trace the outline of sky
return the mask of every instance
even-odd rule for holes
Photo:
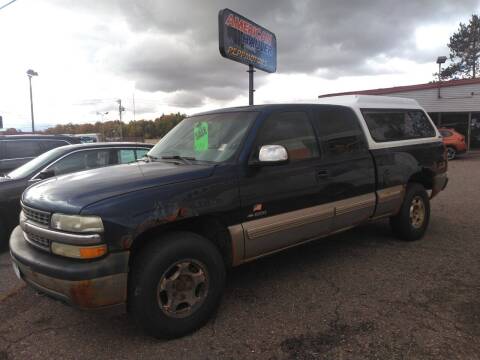
[[[30,129],[30,108],[27,69],[33,69],[40,75],[32,79],[36,128],[41,129],[64,123],[79,123],[118,119],[118,98],[125,108],[123,120],[153,119],[164,113],[179,112],[190,114],[211,109],[248,104],[248,77],[246,66],[221,57],[218,47],[218,11],[228,7],[277,34],[277,73],[270,74],[260,71],[255,72],[255,103],[298,102],[315,102],[319,94],[430,82],[439,66],[434,62],[439,55],[448,55],[447,43],[451,34],[457,30],[459,22],[467,22],[472,13],[480,13],[480,0],[403,0],[330,1],[326,0],[189,0],[18,0],[0,11],[0,112],[6,128]],[[0,0],[1,6],[10,0]]]

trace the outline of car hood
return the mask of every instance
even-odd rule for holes
[[[210,176],[214,169],[214,165],[195,164],[191,165],[182,165],[166,162],[139,162],[132,164],[120,165],[85,171],[53,178],[43,181],[29,188],[24,192],[22,200],[25,205],[38,209],[52,212],[79,213],[82,208],[104,199],[147,188],[160,186],[185,181],[190,181]]]

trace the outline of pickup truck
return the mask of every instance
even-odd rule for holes
[[[414,100],[371,96],[344,96],[322,99],[320,104],[266,105],[223,109],[188,117],[174,128],[139,162],[55,177],[29,187],[22,196],[20,224],[12,233],[10,239],[11,258],[17,275],[37,290],[81,308],[97,308],[120,304],[151,335],[162,338],[180,337],[204,325],[217,308],[222,294],[228,268],[380,218],[389,218],[393,232],[400,238],[409,241],[421,239],[427,229],[430,215],[429,201],[447,185],[447,158],[441,136],[429,117]]]

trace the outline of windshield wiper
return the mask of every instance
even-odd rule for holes
[[[169,160],[182,160],[184,163],[191,164],[192,161],[196,161],[196,158],[194,157],[183,156],[177,155],[167,155],[159,157],[162,159]]]

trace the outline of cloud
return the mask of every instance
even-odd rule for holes
[[[164,92],[170,95],[171,100],[187,107],[197,107],[209,99],[225,101],[246,92],[247,86],[246,66],[221,58],[218,49],[218,34],[217,15],[221,8],[228,7],[242,14],[276,33],[278,44],[278,72],[285,74],[315,74],[327,79],[334,79],[342,76],[365,75],[396,71],[384,66],[389,60],[398,58],[419,63],[430,62],[438,47],[422,49],[416,47],[416,28],[432,24],[448,22],[462,14],[466,17],[478,6],[477,0],[466,0],[454,2],[447,0],[430,1],[426,0],[407,1],[389,0],[362,1],[266,0],[222,1],[218,0],[204,1],[112,0],[99,1],[95,0],[49,0],[59,6],[66,7],[103,19],[115,19],[115,27],[99,24],[97,33],[84,40],[93,45],[101,43],[102,49],[95,58],[106,69],[135,83],[137,89],[148,92]],[[258,71],[256,75],[256,87],[264,85],[270,76]],[[119,36],[115,31],[119,21],[126,24],[125,36]]]

